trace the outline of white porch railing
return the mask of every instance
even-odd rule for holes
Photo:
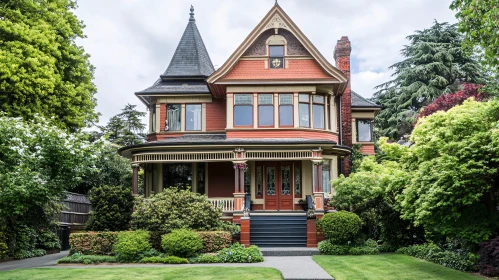
[[[234,210],[234,198],[208,198],[208,199],[212,204],[215,208],[221,208],[223,212],[233,212]]]

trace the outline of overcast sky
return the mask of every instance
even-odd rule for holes
[[[90,61],[96,67],[95,82],[98,89],[97,97],[98,101],[97,111],[101,113],[100,124],[106,124],[109,118],[118,113],[127,103],[136,104],[141,111],[146,111],[145,106],[135,97],[134,92],[139,91],[153,84],[159,76],[167,67],[188,22],[190,4],[194,5],[196,23],[215,67],[219,68],[274,5],[274,0],[88,0],[79,0],[79,7],[74,13],[86,23],[85,34],[89,37],[78,41],[91,56]],[[388,80],[391,74],[388,67],[401,59],[399,51],[407,42],[405,37],[414,31],[430,27],[434,19],[440,22],[456,22],[453,11],[449,10],[450,0],[279,0],[279,4],[324,56],[334,65],[333,52],[336,41],[346,34],[352,43],[352,89],[366,97],[372,97],[373,87]]]

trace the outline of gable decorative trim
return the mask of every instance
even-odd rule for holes
[[[280,16],[279,14],[275,14],[271,20],[269,21],[265,27],[265,29],[276,28],[282,28],[286,29],[290,28],[288,26]]]

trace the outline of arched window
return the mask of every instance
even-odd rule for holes
[[[279,35],[271,35],[267,41],[269,62],[269,69],[280,69],[285,68],[285,61],[286,49],[287,41],[283,36]]]

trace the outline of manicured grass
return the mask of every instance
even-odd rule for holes
[[[252,280],[263,279],[270,279],[281,280],[282,278],[280,271],[271,268],[253,267],[194,267],[190,266],[180,267],[152,267],[143,268],[51,268],[25,269],[0,272],[0,279],[5,280],[44,280],[48,279],[55,280],[71,279],[78,280],[126,280],[130,279],[161,280],[180,279],[185,280],[190,279],[209,280],[213,279],[230,280],[237,280],[248,279]]]
[[[400,254],[381,254],[379,255],[347,256],[314,256],[313,259],[332,276],[337,280],[422,280],[464,280],[485,279],[481,277],[472,275],[412,257]]]

